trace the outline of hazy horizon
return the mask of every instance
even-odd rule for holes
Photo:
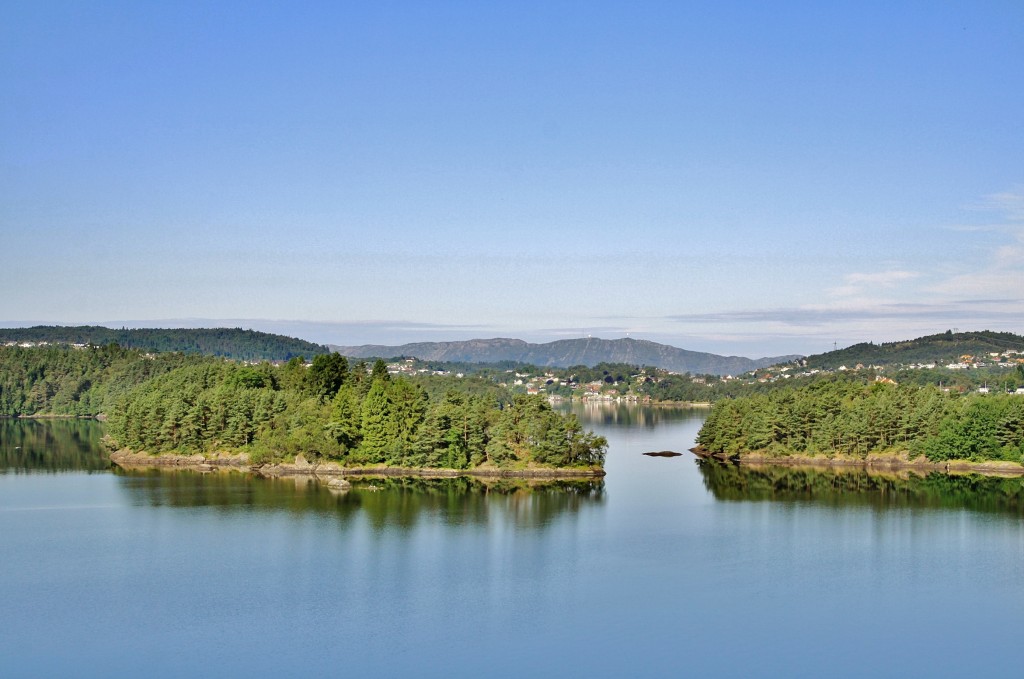
[[[70,3],[42,1],[0,8],[0,140],[0,317],[20,323],[229,322],[335,344],[388,343],[512,336],[537,342],[579,336],[633,337],[724,355],[810,354],[860,342],[908,339],[952,328],[1024,332],[1024,4],[994,0],[963,5],[717,2],[327,3]]]
[[[594,332],[581,334],[544,332],[521,332],[513,330],[489,333],[485,330],[432,328],[426,329],[409,324],[393,323],[329,323],[260,319],[162,319],[149,321],[125,320],[72,323],[49,321],[0,321],[0,329],[46,325],[68,326],[93,325],[111,328],[240,328],[284,335],[320,344],[343,346],[377,345],[396,346],[421,342],[443,342],[505,338],[522,340],[536,344],[589,337],[606,340],[629,338],[655,342],[687,350],[726,356],[740,356],[754,359],[774,356],[819,354],[852,345],[837,342],[819,348],[808,342],[802,343],[811,350],[792,349],[797,345],[774,344],[752,338],[749,344],[709,342],[703,339],[686,343],[678,338]],[[863,340],[878,343],[908,340],[949,330],[968,331],[993,330],[989,328],[952,326],[912,336],[884,338],[870,338]]]

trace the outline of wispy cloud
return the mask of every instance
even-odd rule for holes
[[[899,282],[917,278],[920,274],[916,272],[896,270],[871,273],[853,273],[846,276],[847,281],[851,284],[876,285],[891,287]]]
[[[896,288],[899,284],[919,278],[921,274],[917,272],[904,270],[887,270],[876,272],[856,272],[845,275],[843,285],[829,289],[829,293],[837,297],[846,298],[865,295],[878,290],[891,290]]]
[[[1024,331],[1024,186],[984,196],[972,209],[984,214],[983,223],[940,227],[945,233],[960,232],[960,237],[949,240],[948,257],[937,256],[928,267],[918,266],[911,269],[890,261],[874,271],[847,272],[839,277],[839,285],[824,286],[820,300],[796,306],[671,315],[663,320],[685,332],[706,337],[729,337],[736,345],[761,339],[771,346],[820,347],[811,351],[830,349],[833,341],[846,344],[862,341],[892,341],[958,328]]]
[[[986,195],[977,207],[981,210],[999,213],[1008,221],[1017,222],[1024,222],[1024,185],[1018,185],[1009,190]]]
[[[949,242],[948,256],[935,258],[927,269],[913,270],[894,265],[878,271],[845,273],[840,285],[825,289],[830,297],[804,311],[842,315],[863,314],[887,317],[892,313],[910,313],[907,309],[918,308],[936,318],[958,314],[974,317],[978,309],[984,309],[998,315],[998,310],[988,308],[985,300],[999,299],[1014,303],[1024,299],[1024,185],[1007,191],[985,195],[972,209],[985,215],[984,223],[941,228],[947,232],[961,232],[960,237]],[[967,306],[957,300],[971,300]]]
[[[1000,220],[973,229],[978,232],[989,232],[1006,239],[988,251],[983,262],[969,271],[954,271],[944,279],[926,288],[926,292],[938,295],[954,295],[972,297],[1010,296],[1020,299],[1024,294],[1024,185],[1009,191],[991,194],[985,197],[978,208],[999,214]]]
[[[849,305],[827,305],[674,315],[664,318],[666,327],[676,327],[676,332],[660,333],[664,336],[689,336],[721,349],[730,344],[744,354],[817,353],[829,350],[836,344],[843,346],[865,341],[896,341],[942,332],[948,329],[982,329],[1021,332],[1024,315],[1024,301],[1013,299],[959,300],[925,303],[901,302]]]
[[[631,331],[628,326],[622,325],[588,325],[586,326],[541,328],[537,330],[536,333],[561,338],[576,338],[591,335],[604,337],[612,335],[617,336],[623,336],[629,334]]]
[[[668,316],[664,319],[677,323],[708,325],[727,324],[773,324],[800,330],[830,326],[838,323],[857,322],[869,322],[898,319],[944,323],[951,321],[993,319],[1020,322],[1024,313],[1024,302],[1018,299],[997,299],[993,300],[968,300],[929,304],[925,303],[888,303],[869,306],[853,306],[843,307],[822,305],[793,308],[782,308],[711,313],[683,314]]]

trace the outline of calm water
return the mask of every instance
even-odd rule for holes
[[[1024,487],[1020,480],[926,480],[700,466],[692,457],[648,458],[642,452],[690,447],[703,413],[669,409],[615,408],[578,412],[611,442],[605,482],[540,488],[464,481],[368,481],[341,495],[304,482],[256,480],[240,475],[110,472],[96,446],[100,432],[96,423],[0,421],[0,674],[4,676],[294,676],[313,672],[352,676],[1016,676],[1024,659],[1020,635],[1024,618]]]

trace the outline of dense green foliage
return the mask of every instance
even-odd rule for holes
[[[947,332],[910,340],[878,344],[862,343],[834,351],[806,357],[806,362],[809,367],[834,369],[842,365],[851,367],[859,363],[865,365],[886,365],[937,362],[942,363],[957,360],[961,355],[984,356],[990,353],[999,353],[1009,350],[1024,351],[1024,337],[1012,333],[987,331],[973,332]]]
[[[415,375],[408,379],[427,392],[431,398],[440,398],[450,391],[457,391],[461,393],[475,395],[503,405],[511,401],[513,394],[508,388],[502,386],[499,382],[480,375],[475,375],[459,378],[453,375]]]
[[[805,387],[781,390],[717,402],[698,435],[698,445],[711,452],[732,455],[753,452],[781,455],[792,454],[865,457],[872,453],[908,453],[913,457],[924,455],[930,460],[1004,460],[1021,462],[1024,455],[1024,397],[1005,394],[977,394],[963,395],[930,387],[877,383],[869,385],[846,379],[822,380]]]
[[[238,328],[162,329],[149,328],[131,329],[113,329],[100,326],[36,326],[28,328],[0,329],[0,343],[37,343],[93,345],[106,345],[115,343],[122,347],[139,349],[152,352],[178,352],[210,355],[249,361],[272,360],[285,361],[297,356],[311,357],[328,353],[327,347],[294,338]]]
[[[148,357],[137,351],[111,345],[78,349],[65,346],[52,346],[36,348],[0,347],[0,415],[13,416],[43,415],[92,416],[107,412],[128,390],[155,376],[192,362],[211,360],[195,356],[190,357],[182,354],[160,354]]]
[[[558,467],[586,467],[603,465],[605,440],[583,431],[576,418],[556,414],[544,398],[519,396],[503,407],[486,398],[449,391],[443,397],[431,399],[426,391],[409,380],[391,377],[377,365],[372,373],[348,370],[345,361],[325,362],[322,371],[316,371],[316,361],[297,388],[287,388],[289,366],[278,369],[266,364],[254,368],[222,361],[185,366],[146,382],[133,390],[110,416],[110,434],[123,446],[152,451],[233,449],[248,450],[258,459],[297,455],[335,459],[352,464],[386,464],[391,466],[466,469],[487,463],[499,466],[522,466],[530,463]]]
[[[458,381],[443,380],[446,392],[434,395],[415,381],[390,376],[380,360],[369,371],[363,363],[352,367],[338,354],[317,356],[309,367],[296,358],[279,367],[266,363],[250,365],[210,357],[169,354],[150,355],[113,346],[77,348],[55,346],[36,348],[0,347],[0,415],[109,415],[108,430],[119,445],[153,452],[176,451],[244,450],[263,460],[299,455],[336,459],[346,463],[465,469],[485,464],[516,467],[532,464],[556,467],[602,466],[606,441],[582,430],[576,418],[555,413],[544,398],[504,394],[495,399],[494,388],[460,393]]]

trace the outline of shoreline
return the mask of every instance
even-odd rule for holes
[[[922,456],[912,459],[904,454],[871,454],[864,458],[842,457],[831,458],[807,455],[770,456],[758,453],[742,453],[738,457],[712,453],[698,446],[688,450],[698,457],[741,466],[764,467],[770,466],[861,469],[878,472],[915,471],[924,474],[935,472],[950,474],[977,474],[987,476],[1014,477],[1024,476],[1024,464],[998,460],[979,462],[956,460],[933,462]]]
[[[613,398],[601,398],[567,397],[561,396],[553,402],[580,404],[603,404],[626,405],[639,405],[649,407],[669,407],[702,408],[700,409],[710,408],[714,405],[712,402],[694,401],[685,401],[663,400],[645,402],[640,400],[631,399],[618,401]]]
[[[25,415],[0,415],[0,419],[19,420],[68,420],[72,419],[81,420],[89,420],[104,421],[106,416],[100,415],[74,415],[52,414],[39,414]]]
[[[464,476],[495,479],[508,478],[562,480],[591,480],[603,478],[606,474],[605,470],[587,469],[562,469],[548,468],[504,469],[492,467],[465,469],[393,467],[383,466],[345,467],[336,461],[310,462],[301,455],[297,456],[294,462],[251,464],[247,453],[220,453],[209,455],[199,453],[191,455],[172,453],[153,454],[123,449],[110,453],[111,463],[126,469],[151,468],[187,469],[204,472],[223,470],[232,470],[269,478],[289,476],[311,476],[329,479],[341,479],[345,477],[402,476],[430,478],[454,478]]]

